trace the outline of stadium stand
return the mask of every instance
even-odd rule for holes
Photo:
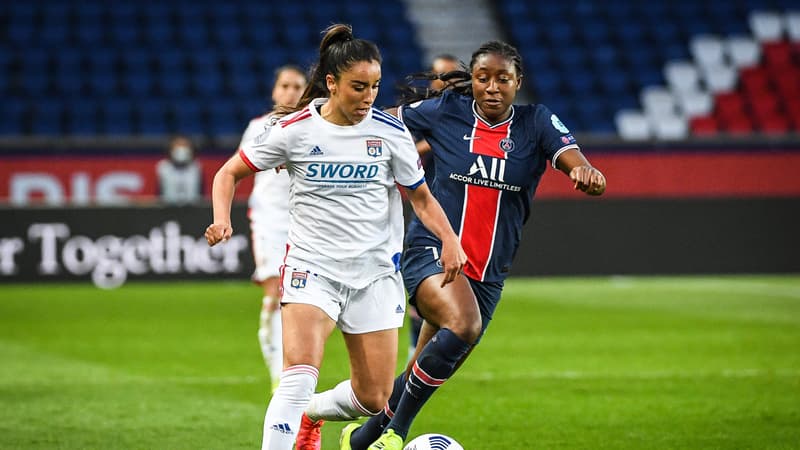
[[[504,0],[498,3],[498,14],[509,29],[509,38],[521,49],[536,99],[567,118],[574,129],[597,134],[615,133],[627,140],[671,140],[694,136],[737,135],[759,133],[776,135],[799,132],[797,112],[800,104],[800,7],[796,1],[781,0],[747,1],[712,0],[704,2],[592,2],[566,1],[541,4],[520,0]]]
[[[233,2],[192,2],[181,0],[134,2],[36,0],[0,4],[0,120],[0,133],[4,136],[162,135],[166,133],[188,133],[208,136],[239,135],[247,122],[267,107],[274,68],[290,62],[307,67],[315,58],[321,30],[335,22],[353,23],[357,36],[375,40],[384,54],[384,84],[376,103],[387,106],[395,102],[393,85],[400,75],[421,70],[423,58],[401,1],[382,2],[380,8],[365,0],[342,2],[315,0],[282,4],[279,8],[268,2],[249,0]]]
[[[384,80],[377,106],[393,104],[398,78],[427,66],[428,53],[440,51],[441,35],[433,44],[419,41],[421,36],[435,32],[439,22],[420,22],[416,17],[425,2],[393,0],[377,6],[366,0],[339,2],[313,0],[279,5],[253,0],[223,3],[170,0],[155,2],[111,3],[99,0],[85,1],[37,0],[2,4],[0,10],[0,136],[161,135],[180,132],[208,136],[237,135],[245,122],[265,109],[273,69],[284,63],[306,65],[314,59],[321,29],[337,20],[353,24],[359,36],[377,41],[384,54]],[[494,1],[496,27],[523,52],[527,94],[563,116],[574,130],[594,136],[618,136],[628,140],[672,140],[695,136],[719,136],[761,133],[777,136],[800,133],[800,7],[795,0],[711,0],[704,2],[600,2],[573,0],[543,3],[520,0]],[[429,4],[441,11],[440,1]]]

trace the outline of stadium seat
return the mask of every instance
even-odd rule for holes
[[[783,35],[783,21],[779,13],[768,11],[752,11],[748,18],[751,30],[755,38],[760,42],[772,42],[781,40]]]
[[[791,42],[800,42],[800,11],[796,10],[787,12],[785,17],[787,38],[788,37]]]
[[[646,116],[640,112],[629,110],[621,110],[616,113],[615,118],[615,122],[620,137],[625,140],[649,140],[652,136],[650,123]]]
[[[65,133],[69,135],[78,136],[85,136],[94,135],[99,132],[98,123],[98,107],[97,103],[91,100],[81,100],[70,105],[69,112],[66,116],[65,121]]]
[[[671,116],[675,114],[677,110],[675,96],[669,89],[658,86],[651,86],[642,91],[640,100],[646,114],[650,117],[660,117]]]
[[[692,63],[688,61],[670,61],[665,65],[664,72],[664,77],[669,87],[675,92],[696,91],[699,87],[699,75],[697,67]]]
[[[133,108],[133,119],[138,133],[145,135],[164,135],[171,131],[169,127],[168,107],[165,101],[149,99],[137,102]]]
[[[680,140],[685,139],[688,135],[688,123],[683,117],[676,115],[663,115],[651,121],[651,126],[655,137],[660,140]]]
[[[706,91],[696,90],[698,91],[681,91],[676,94],[678,108],[684,116],[690,118],[706,116],[712,112],[713,108],[713,97]]]
[[[791,44],[787,41],[781,41],[779,42],[768,42],[763,45],[763,59],[766,66],[773,70],[784,70],[794,65],[794,58]]]
[[[724,64],[717,66],[708,66],[701,68],[702,77],[706,87],[710,92],[714,93],[729,92],[735,88],[737,81],[737,71],[732,67]]]
[[[743,68],[753,66],[759,63],[761,56],[761,46],[751,38],[742,36],[730,36],[725,42],[726,52],[733,66],[737,68]]]
[[[62,102],[58,100],[47,100],[49,101],[40,100],[34,106],[32,112],[31,129],[31,133],[35,135],[58,135],[62,134],[62,120],[64,113],[64,106]]]
[[[689,128],[692,135],[699,136],[716,136],[720,131],[717,122],[713,116],[704,116],[702,117],[695,117],[690,119],[689,124]]]
[[[15,136],[24,134],[25,125],[30,122],[29,115],[29,107],[25,101],[17,98],[7,98],[0,102],[0,134],[5,135],[10,135]]]
[[[723,64],[724,60],[723,41],[718,36],[712,35],[697,35],[692,37],[690,44],[691,53],[694,60],[700,67],[715,67]]]

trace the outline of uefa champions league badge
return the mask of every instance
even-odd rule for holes
[[[367,152],[368,156],[375,157],[382,156],[382,140],[378,139],[373,140],[366,140]]]
[[[291,287],[299,289],[306,287],[308,273],[304,272],[300,272],[294,271],[296,272],[292,272],[291,281]]]

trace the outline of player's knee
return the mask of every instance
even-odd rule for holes
[[[460,339],[465,342],[472,344],[476,342],[480,336],[482,331],[482,324],[480,317],[463,320],[451,327],[447,327]]]
[[[362,408],[362,412],[366,413],[366,415],[376,415],[385,407],[391,393],[391,384],[386,388],[382,388],[374,387],[364,392],[356,392],[356,397]]]

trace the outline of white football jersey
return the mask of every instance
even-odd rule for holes
[[[266,170],[285,163],[291,178],[289,243],[287,265],[315,267],[325,276],[354,288],[363,288],[376,279],[398,270],[404,227],[401,198],[395,182],[413,189],[424,183],[424,175],[412,137],[401,121],[386,113],[372,108],[362,121],[353,126],[338,126],[320,117],[318,108],[328,100],[315,99],[309,106],[280,120],[272,129],[245,143],[239,152],[244,162],[254,170]]]
[[[266,233],[280,233],[284,234],[288,233],[289,213],[289,197],[290,179],[288,171],[265,170],[255,174],[253,190],[248,200],[249,209],[248,214],[253,226]],[[266,114],[250,121],[248,126],[243,135],[239,148],[243,147],[247,142],[264,133],[268,133],[278,118],[270,114]]]

